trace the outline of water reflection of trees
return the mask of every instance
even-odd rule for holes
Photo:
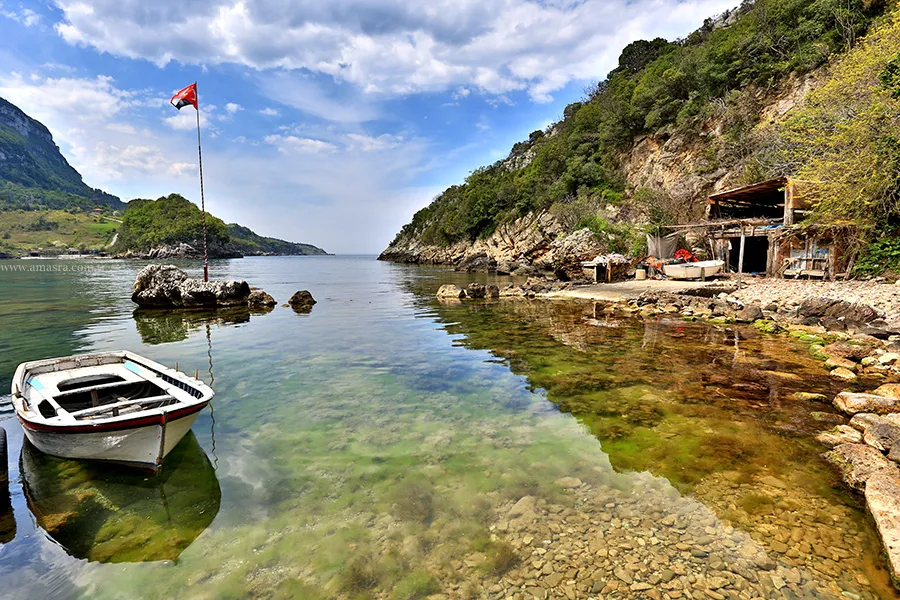
[[[73,557],[100,562],[135,562],[176,559],[211,523],[219,511],[221,491],[215,470],[192,432],[188,433],[166,458],[161,472],[153,478],[135,469],[52,457],[37,450],[26,441],[20,454],[20,465],[28,507],[41,527]]]

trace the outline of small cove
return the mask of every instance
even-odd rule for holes
[[[506,597],[553,585],[551,595],[642,597],[694,588],[707,597],[893,598],[876,536],[858,498],[847,491],[819,457],[823,449],[814,439],[831,407],[793,399],[793,391],[835,392],[820,365],[799,342],[740,327],[718,327],[671,318],[648,321],[608,316],[592,304],[515,300],[487,303],[439,303],[431,296],[441,283],[488,279],[435,268],[391,265],[363,257],[300,257],[215,262],[212,277],[245,279],[283,301],[296,289],[310,289],[319,302],[309,315],[278,306],[272,313],[136,313],[126,294],[141,262],[87,262],[88,271],[0,272],[0,383],[5,394],[15,363],[45,356],[124,347],[215,381],[214,409],[199,418],[164,482],[23,453],[20,426],[3,413],[10,440],[13,535],[0,549],[0,582],[17,597],[309,597]]]

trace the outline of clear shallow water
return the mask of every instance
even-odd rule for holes
[[[296,289],[310,289],[319,302],[308,315],[280,306],[270,313],[136,313],[127,295],[140,262],[19,262],[2,264],[69,268],[65,271],[0,271],[0,388],[5,392],[17,362],[79,351],[127,348],[215,382],[214,411],[204,413],[157,478],[44,457],[23,447],[21,429],[7,411],[0,416],[10,438],[10,496],[14,519],[0,519],[0,581],[5,597],[410,598],[439,594],[451,597],[686,597],[892,597],[877,541],[857,498],[845,492],[822,462],[812,434],[825,427],[808,414],[830,408],[793,401],[792,391],[830,391],[816,362],[790,340],[668,319],[649,323],[606,317],[589,304],[508,301],[485,304],[440,304],[429,297],[442,282],[477,277],[348,257],[297,257],[216,262],[210,276],[246,279],[284,302]]]

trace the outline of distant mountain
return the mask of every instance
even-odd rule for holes
[[[116,197],[84,184],[81,176],[63,157],[50,132],[44,125],[29,116],[16,106],[0,97],[0,210],[21,209],[74,209],[89,210],[97,207],[115,210],[124,209],[125,205]]]
[[[261,236],[246,227],[233,223],[227,226],[233,245],[246,255],[327,255],[326,251],[318,247],[308,244],[291,242],[275,238]]]

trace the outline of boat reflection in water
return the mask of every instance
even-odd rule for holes
[[[20,460],[27,504],[40,526],[73,557],[105,563],[174,560],[209,526],[219,511],[221,491],[215,470],[191,431],[167,456],[160,473],[154,477],[138,471],[107,465],[56,458],[43,454],[25,440]]]
[[[8,479],[4,478],[0,478],[0,545],[11,542],[15,538],[16,530],[16,524],[10,496],[9,483]]]

